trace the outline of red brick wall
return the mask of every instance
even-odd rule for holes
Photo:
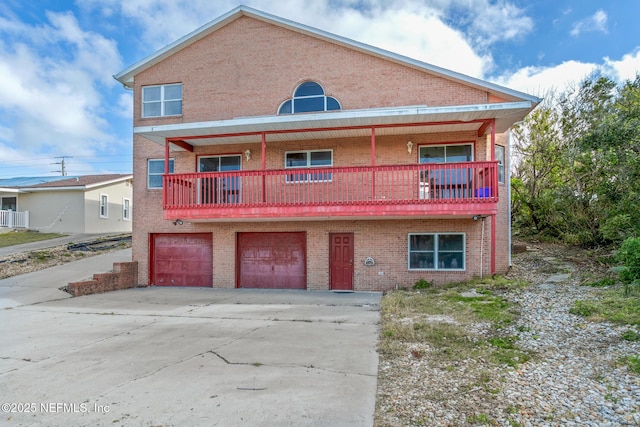
[[[134,87],[134,125],[141,126],[163,123],[183,123],[275,114],[281,103],[291,97],[296,86],[306,80],[312,80],[322,85],[327,95],[336,97],[345,110],[382,107],[417,105],[442,106],[487,103],[489,93],[434,75],[427,75],[422,71],[359,52],[247,17],[242,17],[136,76]],[[140,91],[143,85],[183,82],[183,113],[181,117],[166,119],[141,119]]]
[[[306,80],[313,80],[323,85],[327,95],[337,97],[344,110],[424,104],[436,106],[488,103],[487,92],[386,60],[374,57],[243,16],[232,23],[135,77],[134,94],[134,125],[138,126],[218,120],[239,117],[275,114],[281,102],[289,98],[297,85]],[[337,221],[290,223],[276,221],[245,224],[188,223],[178,228],[163,218],[162,190],[147,190],[147,159],[164,157],[164,147],[134,134],[133,259],[139,262],[139,284],[149,284],[149,233],[212,232],[214,237],[214,286],[235,286],[234,233],[245,231],[308,231],[308,281],[310,289],[326,289],[328,285],[328,233],[354,231],[356,241],[356,286],[360,289],[384,289],[410,285],[421,277],[439,283],[467,278],[480,274],[480,259],[482,254],[482,272],[487,273],[490,267],[491,219],[485,219],[484,248],[480,247],[482,222],[469,219],[386,221]],[[466,232],[467,268],[465,272],[445,273],[407,272],[407,232]],[[476,160],[491,159],[487,150],[488,138],[480,138],[473,132],[421,134],[406,128],[407,134],[392,136],[380,135],[376,137],[376,164],[410,164],[418,162],[418,147],[422,144],[454,142],[474,142]],[[370,136],[287,142],[273,142],[267,137],[266,169],[283,169],[284,153],[290,150],[333,149],[334,166],[367,165],[371,163]],[[175,118],[145,119],[140,118],[140,95],[142,85],[183,82],[183,115]],[[240,154],[247,149],[252,150],[252,159],[247,161],[242,157],[242,170],[260,169],[260,138],[256,137],[255,143],[196,147],[195,153],[171,151],[177,173],[196,172],[197,155]],[[508,219],[506,187],[500,187],[500,213],[497,218],[497,242],[500,255],[495,259],[498,272],[506,271],[507,265],[506,223]],[[364,267],[361,261],[372,255],[378,262],[375,267]],[[413,153],[407,153],[406,144],[410,140],[414,143]]]
[[[132,288],[138,285],[138,262],[126,262],[124,263],[114,263],[113,272],[94,274],[92,279],[85,281],[69,283],[66,288],[67,292],[74,296],[79,296]]]
[[[191,223],[187,221],[181,226],[170,225],[161,232],[192,232],[196,233],[211,232],[213,237],[213,287],[232,288],[236,286],[236,234],[244,232],[296,232],[305,231],[307,235],[307,288],[311,290],[329,290],[329,233],[354,232],[354,288],[360,291],[379,291],[403,287],[411,287],[420,277],[438,284],[469,279],[489,272],[490,260],[489,245],[485,244],[484,252],[480,253],[479,247],[482,236],[481,222],[467,218],[456,220],[414,220],[330,221],[226,223]],[[466,242],[466,271],[408,271],[408,233],[464,233]],[[148,284],[148,261],[140,258],[140,282]],[[374,258],[376,265],[364,266],[364,260],[368,257]],[[489,228],[485,228],[485,241],[488,240]]]

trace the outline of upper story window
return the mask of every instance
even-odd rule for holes
[[[330,150],[310,150],[306,151],[285,152],[285,169],[299,168],[330,167],[333,165],[333,152]],[[306,173],[287,174],[287,182],[326,181],[331,181],[333,175],[328,172],[322,172]]]
[[[182,114],[182,84],[169,84],[165,85],[148,86],[142,87],[142,118],[151,117],[176,116]]]
[[[495,149],[495,158],[498,162],[498,180],[500,184],[505,184],[505,147],[496,144]]]
[[[165,171],[165,163],[164,159],[148,159],[147,189],[162,189],[162,176]],[[174,173],[174,159],[169,159],[169,173]]]
[[[472,144],[464,144],[462,145],[435,145],[421,146],[419,149],[419,163],[440,163],[463,162],[473,161],[473,148]]]
[[[310,112],[317,112],[337,110],[341,109],[340,103],[335,98],[325,95],[324,89],[316,82],[309,81],[301,84],[295,90],[292,98],[284,102],[278,110],[278,114],[290,114]]]

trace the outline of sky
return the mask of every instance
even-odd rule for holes
[[[132,93],[114,79],[113,75],[241,4],[367,44],[540,97],[572,87],[596,71],[619,82],[634,79],[640,71],[640,0],[353,0],[64,0],[3,0],[0,4],[0,178],[61,175],[62,161],[68,176],[132,172]]]

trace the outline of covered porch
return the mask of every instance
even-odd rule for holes
[[[166,220],[216,221],[259,220],[263,221],[323,218],[358,218],[431,217],[496,215],[499,198],[498,189],[498,163],[495,158],[495,133],[502,133],[531,109],[532,103],[527,101],[447,107],[420,106],[241,118],[220,121],[137,127],[133,133],[164,146],[163,204],[164,216]],[[341,159],[341,166],[286,169],[267,168],[268,151],[279,144],[309,141],[347,140],[356,138],[361,142],[370,140],[368,166],[348,166],[349,159]],[[395,164],[377,164],[376,139],[392,137],[404,141],[396,150],[412,153],[411,135],[450,135],[463,134],[476,141],[482,141],[483,159],[463,162],[421,163],[415,154],[409,165],[407,158]],[[219,151],[218,146],[250,146],[239,155],[259,161],[259,169],[205,172],[177,170],[169,174],[169,160],[174,152],[193,153],[194,159],[208,148]]]

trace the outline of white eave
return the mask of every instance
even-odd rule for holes
[[[32,187],[26,187],[19,189],[20,193],[42,192],[51,191],[87,191],[92,189],[101,187],[133,179],[133,175],[127,175],[122,177],[110,180],[102,181],[85,185],[63,186],[54,186]]]
[[[535,106],[534,102],[527,101],[442,107],[421,106],[341,111],[291,115],[248,117],[217,121],[134,127],[134,133],[164,146],[167,138],[180,139],[193,146],[233,143],[256,143],[261,141],[261,134],[265,133],[268,142],[310,139],[359,137],[369,135],[371,128],[376,128],[376,135],[401,134],[413,134],[458,131],[477,131],[483,126],[483,121],[495,119],[497,133],[504,132],[515,123],[523,119]]]
[[[134,76],[169,57],[175,53],[214,32],[231,22],[243,16],[247,16],[256,19],[335,44],[388,60],[426,72],[463,83],[489,92],[507,97],[512,101],[519,100],[526,100],[536,104],[542,102],[540,98],[443,68],[356,41],[264,12],[242,5],[208,23],[116,74],[112,76],[126,87],[133,88]]]

